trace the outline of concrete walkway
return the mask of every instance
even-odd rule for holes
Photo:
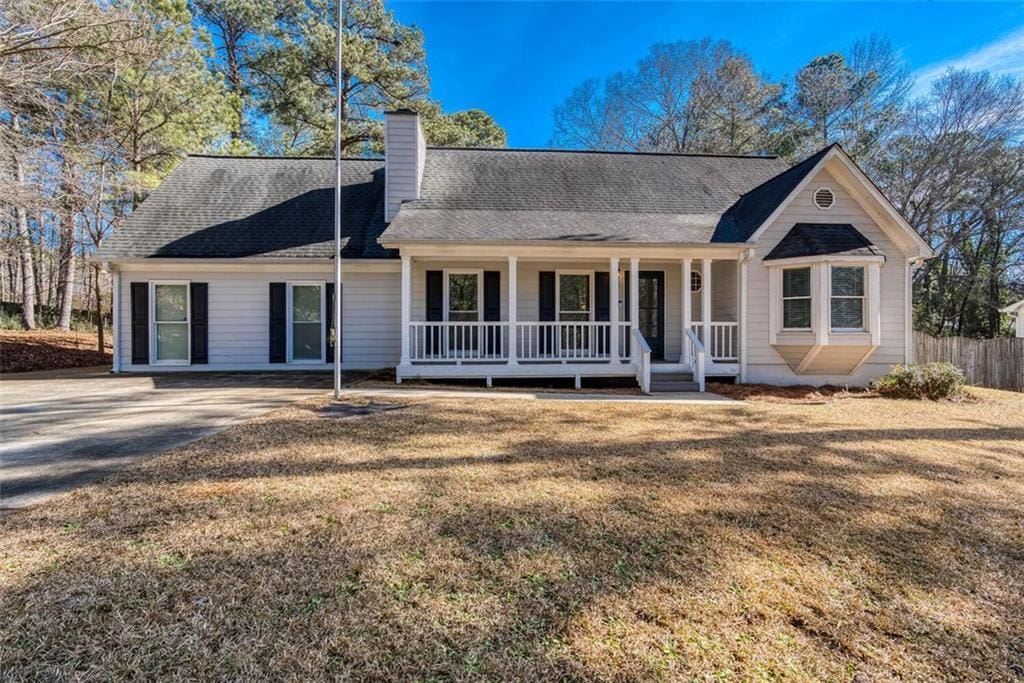
[[[106,367],[4,375],[0,380],[0,508],[16,508],[40,502],[50,496],[100,478],[141,459],[190,442],[292,402],[327,393],[332,383],[330,374],[292,373],[257,374],[111,375]]]
[[[434,389],[418,387],[372,388],[361,388],[357,385],[342,391],[342,397],[405,398],[482,398],[508,400],[521,400],[630,403],[727,406],[746,405],[745,402],[732,399],[708,392],[698,392],[660,393],[648,395],[634,394],[531,391],[467,390]]]

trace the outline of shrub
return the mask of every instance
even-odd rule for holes
[[[881,395],[894,398],[939,400],[960,397],[963,393],[965,378],[964,373],[955,365],[945,362],[923,364],[898,365],[888,374],[872,383],[871,388]]]
[[[0,309],[0,330],[24,330],[20,316],[20,315],[8,312],[8,311]]]

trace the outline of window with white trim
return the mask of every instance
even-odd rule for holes
[[[153,356],[156,363],[188,363],[190,359],[190,343],[189,326],[190,320],[189,291],[188,282],[153,282],[151,292],[153,304],[150,308],[152,312],[153,344]]]
[[[289,358],[291,362],[324,362],[324,335],[323,331],[324,309],[323,283],[289,283],[288,310],[288,338]]]
[[[559,272],[557,280],[557,296],[558,308],[557,317],[559,321],[572,322],[583,322],[591,320],[592,310],[591,273]]]
[[[480,271],[448,271],[447,277],[446,308],[445,312],[447,320],[453,322],[475,322],[481,319],[482,278]]]
[[[800,267],[798,268],[787,268],[782,270],[783,330],[811,330],[811,312],[812,308],[811,285],[811,267]]]
[[[831,327],[832,331],[864,331],[865,283],[865,268],[861,266],[831,266],[831,292],[830,307]]]

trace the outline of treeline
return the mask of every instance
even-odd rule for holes
[[[205,152],[240,154],[332,155],[334,145],[336,4],[328,0],[104,0],[9,0],[0,13],[0,285],[4,299],[21,302],[21,325],[33,329],[39,306],[55,306],[59,327],[69,328],[73,309],[87,304],[99,313],[109,299],[109,279],[83,257],[94,250],[186,153]],[[484,111],[472,110],[447,114],[430,97],[423,36],[417,28],[401,25],[379,0],[347,0],[344,31],[345,62],[341,77],[343,154],[356,156],[381,150],[383,109],[410,107],[422,113],[426,134],[433,145],[505,146],[506,134]]]
[[[818,56],[798,71],[792,80],[776,81],[758,71],[750,58],[727,42],[706,40],[655,45],[633,69],[581,83],[555,111],[553,145],[617,150],[725,153],[774,153],[795,161],[831,143],[841,143],[939,254],[915,273],[915,325],[933,335],[994,336],[1008,333],[1008,319],[998,309],[1024,295],[1024,86],[1019,80],[994,77],[984,72],[950,71],[930,84],[922,94],[913,97],[914,82],[905,65],[886,39],[874,35],[853,45],[846,53]]]

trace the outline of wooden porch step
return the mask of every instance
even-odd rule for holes
[[[650,386],[651,393],[670,392],[695,392],[699,391],[699,385],[693,378],[692,372],[679,372],[677,373],[656,373],[651,375]]]

